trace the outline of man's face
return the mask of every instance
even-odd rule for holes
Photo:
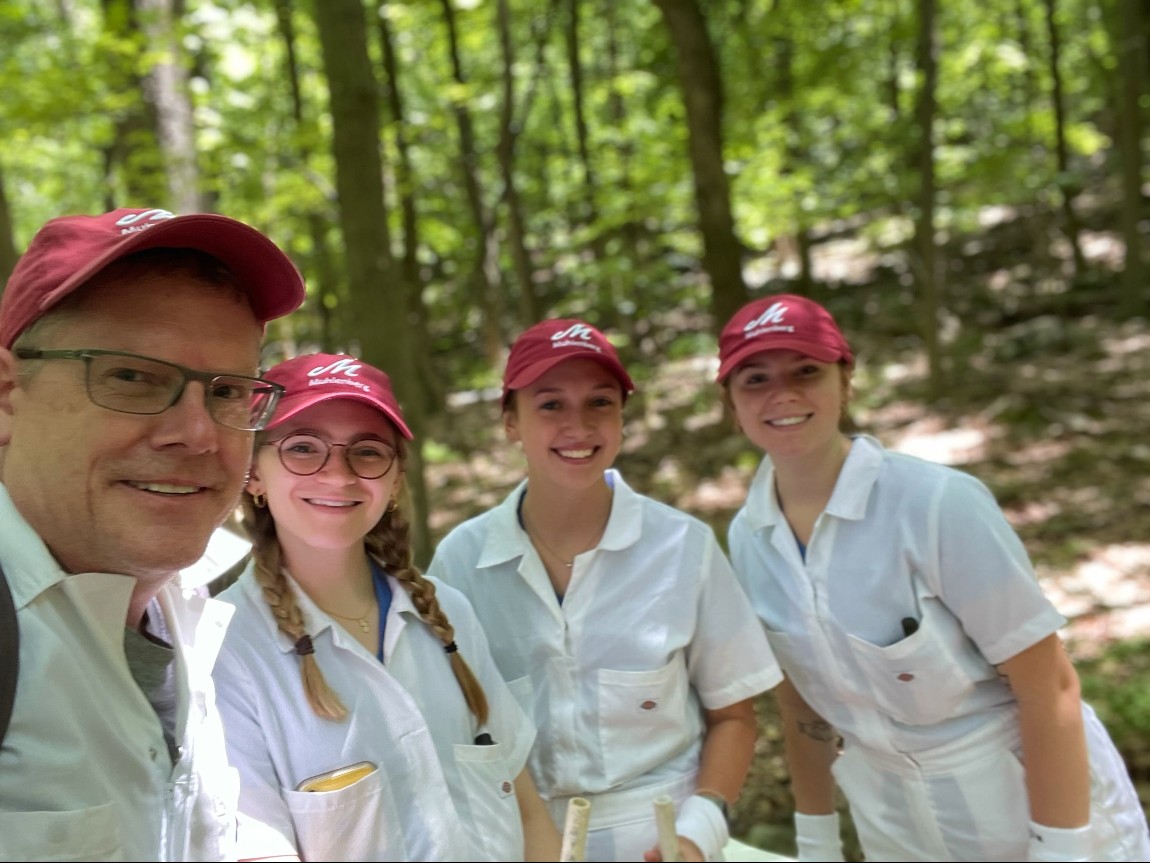
[[[44,541],[66,572],[118,572],[146,580],[163,580],[201,557],[210,534],[234,507],[250,462],[252,434],[217,425],[206,409],[203,384],[189,381],[178,403],[156,416],[121,413],[92,404],[85,389],[85,362],[78,360],[19,361],[0,349],[0,444],[6,444],[0,476],[18,510]],[[226,289],[210,288],[182,275],[131,276],[91,288],[73,312],[44,330],[34,349],[112,349],[149,356],[198,370],[252,375],[257,373],[261,327],[243,298]],[[24,364],[32,374],[18,379],[15,372]]]

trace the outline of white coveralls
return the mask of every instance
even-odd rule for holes
[[[1023,547],[989,491],[974,476],[884,449],[874,438],[856,437],[826,510],[817,521],[804,559],[777,501],[771,459],[765,458],[729,531],[732,561],[786,674],[807,703],[844,737],[844,752],[832,770],[846,796],[868,860],[1026,860],[1029,812],[1023,780],[1016,702],[993,668],[1058,630],[1066,622],[1043,595]],[[1121,759],[1091,708],[1083,706],[1090,766],[1095,860],[1150,860],[1145,820]]]
[[[121,860],[198,861],[235,859],[235,811],[238,783],[235,770],[228,767],[219,715],[215,709],[211,669],[232,609],[225,604],[182,592],[174,582],[164,587],[158,596],[174,651],[177,697],[175,739],[181,755],[173,768],[160,719],[132,675],[124,651],[125,621],[135,579],[124,575],[101,573],[66,574],[0,486],[0,561],[13,593],[19,632],[19,679],[11,722],[0,753],[0,860],[108,861]]]
[[[524,839],[514,780],[525,765],[535,732],[494,666],[482,630],[464,597],[439,583],[436,597],[454,628],[456,644],[485,691],[490,706],[489,731],[494,745],[474,745],[478,730],[453,673],[442,642],[421,620],[406,590],[389,574],[392,599],[385,622],[383,664],[293,585],[323,675],[350,712],[345,722],[320,718],[310,707],[303,689],[299,660],[288,637],[279,631],[250,565],[238,581],[219,596],[237,606],[215,673],[229,756],[240,771],[239,842],[240,858],[298,854],[305,860],[507,861],[524,859]],[[372,762],[379,769],[348,787],[336,791],[304,792],[294,790],[305,779],[362,761]]]
[[[516,511],[527,484],[522,482],[501,505],[456,527],[440,544],[428,571],[467,593],[488,635],[497,666],[539,729],[530,770],[559,829],[563,828],[568,799],[577,795],[591,800],[587,860],[638,860],[657,843],[652,798],[669,794],[677,805],[693,793],[704,734],[703,708],[719,709],[761,693],[781,681],[781,673],[711,528],[702,521],[632,491],[613,469],[606,476],[615,489],[612,509],[600,546],[576,557],[564,601],[558,600],[540,558],[519,523]]]

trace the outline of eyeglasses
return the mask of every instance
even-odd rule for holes
[[[314,434],[300,433],[287,436],[277,441],[266,442],[264,446],[277,446],[280,461],[289,472],[299,476],[309,476],[318,473],[327,463],[334,448],[343,446],[345,462],[352,473],[363,479],[378,479],[387,474],[397,459],[397,454],[394,448],[379,439],[365,438],[348,443],[331,443]]]
[[[144,415],[161,414],[179,401],[189,381],[204,383],[205,405],[212,419],[220,425],[243,431],[257,431],[265,428],[284,389],[281,385],[257,377],[197,371],[170,362],[130,353],[95,349],[67,350],[16,349],[15,353],[20,359],[37,360],[70,359],[85,362],[87,395],[94,404],[114,411]]]

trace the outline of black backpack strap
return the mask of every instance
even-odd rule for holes
[[[19,666],[19,642],[16,610],[10,588],[2,569],[0,567],[0,745],[4,739],[9,723],[15,698]]]

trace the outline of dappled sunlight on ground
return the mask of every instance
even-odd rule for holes
[[[1084,560],[1067,572],[1040,566],[1038,571],[1048,595],[1062,613],[1070,619],[1065,633],[1075,656],[1093,656],[1109,641],[1150,635],[1150,543],[1123,543],[1098,547],[1087,553]]]

